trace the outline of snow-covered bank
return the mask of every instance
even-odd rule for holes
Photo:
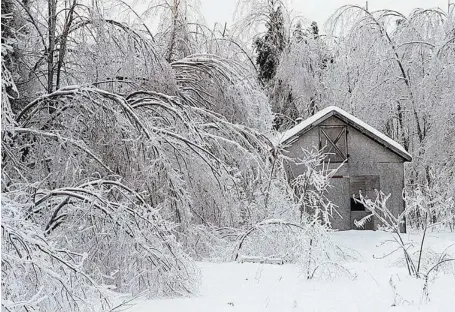
[[[392,250],[395,245],[382,243],[391,238],[390,234],[382,232],[358,231],[348,231],[331,234],[337,245],[355,258],[347,259],[344,263],[340,263],[347,271],[332,266],[332,277],[322,273],[309,282],[297,266],[289,264],[279,265],[243,263],[199,263],[203,277],[202,284],[199,294],[191,298],[167,299],[142,301],[127,311],[134,312],[187,311],[323,311],[432,311],[453,311],[455,304],[455,272],[439,272],[435,278],[430,278],[429,290],[429,303],[423,295],[423,281],[408,276],[406,268],[400,260],[402,255],[399,251],[385,258],[380,257]],[[436,252],[441,252],[451,244],[455,243],[455,233],[429,233],[425,244]],[[418,242],[419,235],[405,235],[406,240]],[[455,255],[455,249],[450,253]]]

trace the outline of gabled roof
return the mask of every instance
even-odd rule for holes
[[[333,116],[338,118],[372,139],[378,143],[386,147],[407,161],[411,161],[412,157],[401,145],[376,129],[338,107],[331,106],[324,109],[281,134],[278,138],[280,144],[288,143],[293,139],[295,139],[306,132],[327,119]]]

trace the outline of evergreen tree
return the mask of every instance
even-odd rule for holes
[[[275,76],[281,54],[285,48],[286,44],[285,30],[284,23],[284,19],[281,7],[279,6],[275,9],[273,9],[269,20],[266,25],[267,31],[265,35],[256,39],[254,43],[257,54],[256,62],[259,66],[259,78],[262,82],[267,83]]]

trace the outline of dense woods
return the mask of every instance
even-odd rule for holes
[[[292,15],[280,0],[239,1],[237,23],[212,29],[205,25],[195,2],[188,0],[151,1],[144,12],[135,12],[127,1],[47,0],[4,0],[2,8],[2,308],[6,311],[35,311],[110,310],[116,303],[112,299],[117,292],[154,297],[189,295],[197,292],[199,272],[193,261],[204,259],[223,261],[236,259],[241,251],[267,256],[271,250],[293,250],[290,261],[300,261],[310,276],[311,267],[325,257],[340,257],[325,235],[331,229],[329,216],[337,210],[323,195],[330,184],[329,171],[319,165],[324,156],[314,150],[301,157],[309,170],[290,186],[286,180],[281,149],[276,143],[277,131],[283,131],[327,106],[336,105],[355,115],[403,145],[415,158],[406,168],[407,226],[418,230],[432,224],[455,230],[455,5],[442,9],[415,9],[408,17],[389,9],[372,12],[357,6],[341,7],[324,26]]]

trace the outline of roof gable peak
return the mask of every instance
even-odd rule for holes
[[[346,123],[372,139],[378,143],[386,147],[407,161],[412,161],[412,156],[401,145],[373,127],[364,122],[358,118],[335,106],[330,106],[323,109],[312,116],[301,122],[292,128],[284,132],[278,136],[278,140],[279,144],[289,143],[294,138],[298,138],[306,132],[332,116],[336,116],[337,117]]]

